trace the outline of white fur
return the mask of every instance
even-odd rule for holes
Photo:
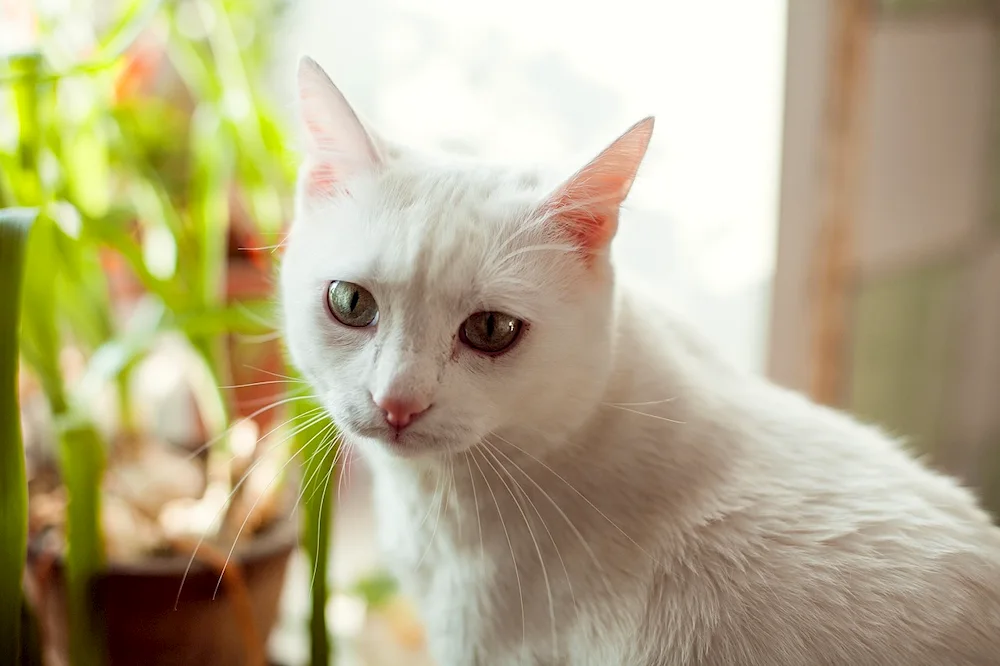
[[[917,463],[881,432],[726,365],[649,295],[617,281],[605,251],[585,256],[561,239],[539,208],[559,183],[531,173],[429,159],[357,134],[344,143],[379,151],[372,168],[350,168],[335,192],[313,197],[304,185],[281,276],[281,294],[289,351],[347,438],[366,455],[374,474],[380,540],[390,565],[422,611],[434,655],[441,666],[567,664],[584,666],[751,665],[983,665],[1000,663],[1000,532],[959,485]],[[500,310],[530,321],[530,328],[509,354],[489,359],[463,346],[455,336],[466,316],[484,309]],[[326,313],[324,290],[333,279],[366,285],[380,306],[380,319],[373,329],[347,329]],[[393,446],[370,395],[387,388],[427,397],[434,406]],[[336,122],[337,131],[364,132],[359,123]]]

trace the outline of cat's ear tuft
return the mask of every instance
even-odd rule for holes
[[[320,66],[312,59],[304,56],[300,60],[298,70],[298,89],[300,116],[309,142],[304,177],[307,191],[314,194],[331,193],[342,178],[375,168],[381,162],[376,145],[343,95]]]
[[[590,254],[599,252],[607,248],[616,233],[620,208],[630,190],[648,147],[654,127],[654,117],[648,117],[635,124],[556,190],[545,203],[545,214],[556,222],[583,251]]]

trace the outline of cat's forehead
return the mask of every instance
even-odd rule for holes
[[[542,174],[530,169],[470,162],[435,163],[424,160],[405,161],[400,159],[382,172],[376,180],[378,192],[383,203],[405,206],[421,203],[434,207],[461,206],[480,208],[491,203],[500,202],[507,203],[517,200],[530,200],[543,190]]]
[[[360,203],[368,207],[369,229],[373,236],[370,248],[372,255],[372,270],[388,277],[442,285],[473,279],[502,259],[502,252],[532,239],[525,226],[531,224],[540,202],[539,180],[531,175],[488,168],[402,168],[388,171]]]

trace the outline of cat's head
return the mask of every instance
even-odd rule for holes
[[[344,433],[369,450],[407,457],[463,450],[494,432],[542,433],[552,441],[581,424],[599,400],[611,368],[614,289],[608,249],[617,226],[620,205],[628,193],[652,134],[652,118],[639,122],[576,173],[547,185],[537,173],[432,160],[386,143],[367,130],[317,63],[304,58],[299,67],[300,110],[309,146],[300,174],[296,218],[286,245],[281,274],[281,294],[286,340],[293,359]]]

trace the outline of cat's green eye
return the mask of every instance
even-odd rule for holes
[[[500,312],[479,312],[471,316],[463,322],[459,333],[461,341],[468,346],[478,351],[491,354],[497,354],[506,350],[516,341],[523,327],[523,322],[519,319]]]
[[[344,281],[335,281],[330,284],[327,295],[328,307],[332,315],[340,322],[347,326],[360,328],[373,325],[376,321],[379,313],[377,304],[371,293],[364,288],[356,284]]]

